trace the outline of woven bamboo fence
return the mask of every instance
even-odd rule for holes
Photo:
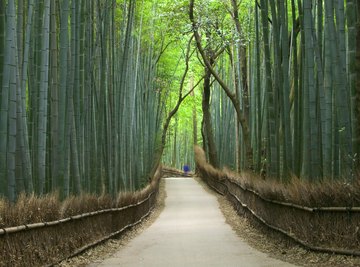
[[[163,176],[164,178],[175,177],[190,177],[194,174],[192,173],[185,174],[182,170],[180,170],[173,168],[168,167],[164,167],[162,168]]]
[[[122,207],[102,210],[81,214],[58,220],[49,222],[43,222],[0,229],[0,266],[52,266],[63,260],[76,255],[91,247],[108,239],[119,235],[126,230],[139,223],[150,214],[156,203],[156,199],[159,187],[159,178],[139,199],[134,198],[134,202]]]
[[[356,256],[360,256],[360,207],[309,207],[296,204],[268,199],[262,196],[254,190],[246,188],[234,179],[219,171],[209,166],[205,166],[197,165],[198,174],[210,187],[219,193],[226,196],[232,203],[237,211],[241,214],[245,212],[255,218],[263,224],[272,229],[283,234],[287,237],[307,248],[316,251]]]

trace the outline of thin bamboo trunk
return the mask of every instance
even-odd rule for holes
[[[357,1],[357,12],[358,16],[357,20],[356,41],[356,57],[355,68],[356,76],[355,91],[353,95],[355,96],[355,100],[354,98],[355,103],[354,105],[356,108],[354,117],[356,117],[357,121],[358,122],[360,122],[360,68],[360,14],[360,5]],[[356,126],[355,132],[357,143],[356,152],[357,150],[357,157],[355,161],[357,171],[360,167],[360,123],[356,123],[358,124]]]
[[[283,127],[283,131],[284,163],[283,177],[287,180],[291,177],[288,176],[293,172],[293,154],[292,147],[290,115],[290,90],[289,71],[290,67],[289,56],[289,39],[287,26],[288,24],[287,9],[287,5],[284,0],[279,2],[280,9],[279,13],[279,17],[281,28],[281,33],[282,60],[281,58],[282,66],[282,80],[283,84],[282,96]]]
[[[39,104],[38,115],[38,148],[37,171],[39,182],[38,186],[38,190],[39,194],[43,194],[45,188],[46,166],[46,155],[47,147],[46,149],[47,131],[47,121],[48,115],[47,111],[48,101],[48,91],[49,55],[49,44],[50,22],[50,0],[44,0],[44,15],[42,39],[41,65],[40,78]]]
[[[6,23],[5,16],[5,8],[6,4],[5,1],[0,1],[0,86],[2,86],[3,73],[4,65],[4,59],[5,41],[5,21]],[[0,96],[0,104],[2,100],[1,99],[1,93]],[[1,194],[1,190],[0,188],[0,192]]]
[[[357,6],[360,6],[357,2],[358,1],[348,0],[346,4],[346,18],[348,31],[347,38],[348,50],[347,57],[348,67],[347,65],[348,73],[348,80],[349,90],[351,97],[351,118],[352,140],[353,154],[354,168],[358,167],[359,161],[360,149],[360,136],[358,133],[358,126],[360,123],[359,118],[356,116],[358,107],[356,97],[356,83],[357,79],[356,64],[356,56],[357,50],[356,46],[358,41],[357,40],[357,25],[358,21],[357,16]]]
[[[261,74],[260,67],[261,69],[260,50],[260,45],[259,22],[259,10],[257,5],[255,2],[255,35],[256,45],[254,46],[255,56],[255,71],[256,75],[254,75],[255,82],[254,83],[255,92],[253,97],[254,97],[256,105],[255,110],[257,115],[255,119],[256,123],[256,136],[257,142],[256,151],[255,168],[258,173],[260,173],[261,169],[262,134],[262,120],[261,97]]]
[[[304,21],[305,43],[305,49],[306,75],[305,77],[307,85],[305,89],[305,99],[304,103],[305,113],[305,129],[304,127],[305,139],[307,135],[310,139],[309,143],[310,147],[310,158],[308,153],[304,153],[304,157],[303,160],[310,160],[310,169],[305,169],[304,174],[305,177],[310,177],[310,171],[311,169],[311,177],[316,180],[321,177],[321,168],[319,143],[319,121],[317,115],[318,103],[316,95],[318,90],[314,80],[314,71],[315,67],[314,58],[314,44],[312,36],[313,29],[312,16],[312,5],[310,0],[304,0]],[[304,151],[306,151],[306,147],[304,147]]]
[[[50,125],[51,140],[50,149],[50,164],[51,186],[51,190],[56,190],[58,187],[57,175],[59,171],[58,169],[59,167],[58,163],[59,163],[58,153],[59,149],[58,147],[59,141],[59,102],[58,79],[58,60],[57,37],[57,25],[56,4],[56,0],[51,0],[51,7],[50,14],[51,12],[50,25],[51,30],[50,35],[50,75],[50,81],[51,88],[49,92],[51,101],[50,102],[50,112],[51,116]]]
[[[337,50],[337,54],[339,66],[339,76],[337,89],[335,92],[335,96],[337,108],[337,114],[339,122],[339,129],[338,129],[340,141],[340,149],[341,175],[348,176],[346,177],[352,176],[352,157],[353,153],[351,131],[351,108],[350,110],[351,102],[347,80],[347,79],[343,77],[347,77],[346,64],[345,27],[344,4],[344,0],[337,0],[334,2],[334,6],[336,17],[336,21],[337,35],[336,40],[338,45]]]
[[[57,178],[57,182],[61,185],[62,189],[62,196],[64,197],[68,196],[68,183],[65,179],[66,173],[66,167],[65,162],[66,152],[65,148],[68,141],[66,138],[67,134],[66,125],[66,98],[68,83],[68,57],[69,41],[68,30],[69,8],[69,0],[64,0],[61,3],[60,26],[59,43],[59,82],[59,116],[58,121],[59,141],[57,154],[58,160],[58,172],[55,174]],[[53,170],[56,171],[56,168]]]
[[[11,201],[15,201],[16,196],[15,181],[15,163],[16,141],[16,91],[17,93],[16,84],[16,76],[17,68],[15,56],[17,52],[16,43],[16,34],[15,30],[16,26],[16,13],[14,4],[11,0],[7,5],[6,12],[7,19],[6,32],[6,37],[4,49],[4,59],[0,109],[0,188],[1,195],[6,195]]]
[[[278,144],[276,136],[277,127],[276,118],[275,102],[275,97],[273,89],[273,84],[271,70],[269,39],[268,18],[268,9],[266,0],[261,0],[261,14],[263,34],[264,46],[265,65],[266,79],[266,92],[268,112],[268,121],[269,143],[269,155],[266,156],[270,159],[269,167],[269,171],[268,175],[272,177],[278,177],[279,172],[278,168],[279,164],[278,155]]]

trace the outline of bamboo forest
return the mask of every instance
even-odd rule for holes
[[[281,0],[277,1],[257,0],[178,0],[174,1],[166,0],[1,0],[0,8],[0,195],[14,202],[21,193],[41,195],[56,191],[64,198],[85,192],[114,195],[122,191],[133,191],[146,185],[159,163],[180,169],[186,163],[194,169],[194,145],[202,146],[210,163],[217,168],[226,167],[238,172],[254,172],[266,179],[276,179],[285,183],[294,177],[313,182],[342,179],[350,183],[358,178],[360,143],[360,4],[354,0]]]
[[[0,266],[240,266],[286,266],[360,266],[360,1],[356,0],[0,0]]]

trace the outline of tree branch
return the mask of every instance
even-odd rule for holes
[[[201,38],[198,32],[198,26],[196,21],[194,17],[194,0],[190,0],[189,7],[189,17],[192,24],[193,29],[197,47],[204,62],[207,68],[217,81],[220,85],[232,103],[235,109],[237,116],[237,122],[240,123],[243,131],[244,141],[246,148],[248,159],[247,167],[251,169],[252,159],[252,154],[250,142],[250,132],[247,120],[244,114],[240,108],[239,101],[236,95],[236,91],[232,92],[225,82],[221,79],[217,72],[215,71],[206,55],[204,50],[201,44]],[[210,58],[210,60],[214,60],[214,58]]]
[[[171,41],[169,41],[165,46],[164,48],[163,44],[162,44],[161,50],[158,56],[157,57],[156,61],[155,61],[154,65],[158,65],[157,64],[159,61],[161,57],[166,50],[169,46],[170,44],[174,42],[173,40]]]
[[[166,138],[168,127],[169,129],[170,122],[173,116],[175,115],[179,108],[181,104],[185,99],[200,83],[203,78],[203,76],[196,84],[192,89],[183,96],[182,95],[183,89],[185,82],[186,77],[189,69],[189,62],[190,58],[193,53],[190,53],[191,47],[191,43],[194,37],[194,35],[192,35],[189,40],[187,44],[187,48],[185,58],[185,64],[186,64],[184,72],[182,76],[179,88],[179,96],[176,104],[174,108],[169,112],[165,121],[163,125],[163,129],[161,139],[161,143],[159,148],[155,156],[153,167],[149,176],[149,177],[153,177],[156,171],[157,167],[160,162],[166,142]]]

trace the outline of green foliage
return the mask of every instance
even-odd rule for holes
[[[170,127],[168,133],[168,140],[164,156],[164,162],[168,165],[179,168],[186,161],[192,161],[187,164],[194,164],[193,158],[186,160],[186,155],[193,155],[193,141],[191,137],[193,134],[193,108],[196,108],[197,121],[201,122],[201,92],[199,88],[195,89],[193,97],[189,96],[183,101],[175,119],[170,122]],[[166,103],[166,111],[168,112],[175,106],[179,96],[179,89],[181,77],[183,74],[185,66],[185,61],[183,48],[184,46],[182,41],[174,41],[165,52],[158,65],[158,71],[161,84],[164,91],[163,92]],[[197,81],[201,79],[201,75],[200,66],[193,55],[193,56],[190,62],[191,69],[185,81],[183,96],[185,95]],[[174,149],[179,150],[180,154],[178,158],[182,158],[181,162],[173,162]],[[175,137],[177,139],[176,146],[174,148]],[[200,125],[199,123],[197,131],[200,132]]]
[[[305,1],[285,0],[273,1],[269,0],[255,1],[196,1],[191,1],[195,11],[194,27],[199,34],[200,44],[208,57],[209,53],[226,48],[225,52],[213,64],[212,74],[232,101],[242,128],[238,135],[219,130],[229,123],[233,110],[224,111],[225,103],[219,95],[214,83],[212,93],[212,121],[220,165],[233,165],[233,159],[224,157],[223,153],[229,155],[234,150],[238,150],[237,156],[240,160],[237,167],[244,164],[248,159],[252,160],[258,170],[265,174],[287,180],[292,173],[313,180],[345,176],[350,180],[358,166],[350,162],[356,154],[357,141],[354,96],[355,73],[354,64],[355,44],[354,40],[355,22],[359,20],[352,11],[354,1]],[[233,150],[225,149],[223,140],[237,139]],[[243,148],[250,145],[255,158]],[[248,123],[251,142],[246,140]],[[235,5],[239,20],[234,19]],[[230,58],[224,65],[221,61],[226,58]],[[350,59],[349,52],[353,55]]]
[[[203,77],[206,72],[210,78],[210,130],[203,132],[204,136],[213,130],[218,162],[223,166],[227,165],[238,169],[255,165],[257,170],[284,179],[294,174],[313,179],[327,177],[336,178],[342,176],[352,177],[358,167],[359,141],[357,97],[358,73],[356,55],[360,53],[355,40],[359,19],[357,1],[267,0],[194,0],[194,21],[188,20],[190,0],[107,0],[91,1],[83,0],[43,1],[25,0],[21,2],[1,1],[0,18],[0,194],[13,200],[22,192],[43,194],[56,190],[65,196],[85,191],[100,193],[104,191],[114,195],[120,190],[132,190],[145,184],[153,164],[153,156],[162,144],[161,130],[168,114],[196,84],[196,89],[182,103],[175,117],[170,122],[163,162],[178,168],[185,163],[193,165],[193,143],[206,143],[202,138]],[[195,29],[197,34],[190,47],[189,70],[186,65],[186,46]],[[187,70],[183,88],[180,96],[183,74]]]

